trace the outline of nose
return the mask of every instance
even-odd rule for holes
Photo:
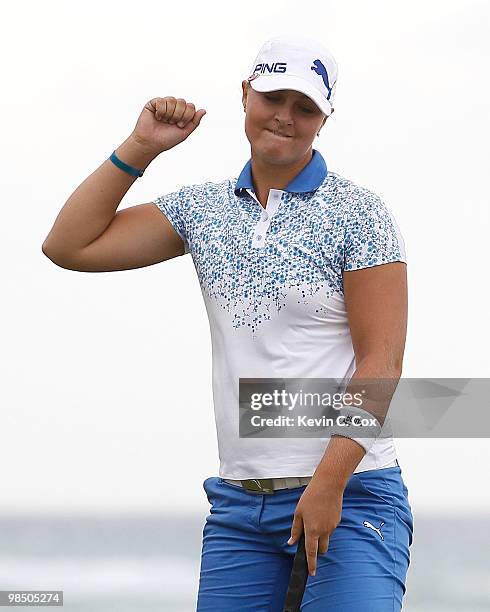
[[[291,105],[286,102],[278,105],[276,109],[275,118],[280,124],[284,124],[291,125],[292,121],[293,110]]]

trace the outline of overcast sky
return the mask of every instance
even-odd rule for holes
[[[208,511],[202,480],[219,472],[211,386],[211,345],[206,313],[191,255],[141,269],[109,273],[82,273],[60,269],[42,254],[41,245],[63,204],[75,189],[130,134],[145,103],[156,95],[182,97],[207,111],[198,129],[182,145],[160,155],[126,194],[119,208],[148,202],[183,185],[237,176],[250,155],[241,102],[241,81],[246,78],[260,46],[267,38],[287,32],[317,38],[332,51],[339,67],[334,113],[315,142],[330,169],[378,193],[395,214],[406,242],[409,280],[409,325],[403,377],[484,377],[490,374],[488,311],[489,145],[489,3],[484,1],[328,1],[318,2],[274,1],[169,3],[149,1],[142,4],[107,0],[98,3],[44,2],[10,3],[3,11],[0,62],[2,77],[1,117],[3,310],[0,461],[1,511],[105,511],[168,510],[191,513]],[[466,440],[396,440],[398,455],[414,512],[464,513],[489,511],[488,439]]]

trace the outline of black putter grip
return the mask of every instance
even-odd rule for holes
[[[297,545],[297,551],[294,558],[284,607],[283,612],[299,612],[308,576],[308,569],[306,556],[304,530]]]

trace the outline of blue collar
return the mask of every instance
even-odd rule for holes
[[[327,166],[325,161],[321,154],[318,150],[313,149],[312,158],[308,163],[293,179],[286,187],[284,191],[299,193],[313,191],[317,189],[322,183],[327,175]],[[234,191],[235,195],[239,195],[242,189],[246,188],[254,190],[251,168],[251,159],[249,159],[243,168],[237,180]]]

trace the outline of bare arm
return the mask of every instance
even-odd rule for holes
[[[59,213],[53,226],[42,246],[43,253],[59,266],[73,270],[90,272],[123,270],[142,267],[163,261],[183,254],[184,249],[183,241],[163,214],[154,204],[150,203],[135,206],[116,212],[122,199],[136,178],[115,166],[110,160],[106,160],[74,191]],[[131,166],[144,170],[155,156],[144,151],[130,136],[116,151],[116,155]]]
[[[77,188],[63,206],[42,246],[42,252],[58,266],[79,271],[110,271],[137,268],[157,263],[184,254],[184,243],[165,216],[153,203],[142,204],[116,212],[122,199],[136,178],[117,167],[108,158],[88,177]],[[134,131],[116,150],[116,155],[124,162],[139,169],[144,169],[162,152],[182,142],[198,125],[205,111],[196,112],[193,104],[179,98],[167,97],[153,99],[144,107]]]
[[[406,340],[408,309],[407,265],[403,262],[393,262],[358,270],[343,272],[345,301],[356,362],[356,369],[346,390],[350,394],[357,392],[356,379],[363,381],[383,380],[387,382],[375,390],[386,396],[395,392],[401,374]],[[332,476],[345,484],[365,453],[364,447],[349,438],[333,437],[316,472],[324,474],[326,479]],[[363,409],[375,415],[382,425],[390,402],[373,401],[367,396],[363,401]]]
[[[356,369],[346,390],[346,394],[355,392],[351,385],[357,380],[386,379],[397,381],[401,374],[407,326],[407,295],[406,264],[402,262],[393,262],[364,269],[344,272],[344,294],[356,363]],[[305,546],[309,571],[312,576],[316,571],[318,552],[325,553],[328,549],[330,536],[341,520],[343,493],[351,476],[366,452],[362,445],[349,437],[332,436],[323,457],[299,502],[295,512],[289,544],[295,544],[304,529],[305,535]]]

